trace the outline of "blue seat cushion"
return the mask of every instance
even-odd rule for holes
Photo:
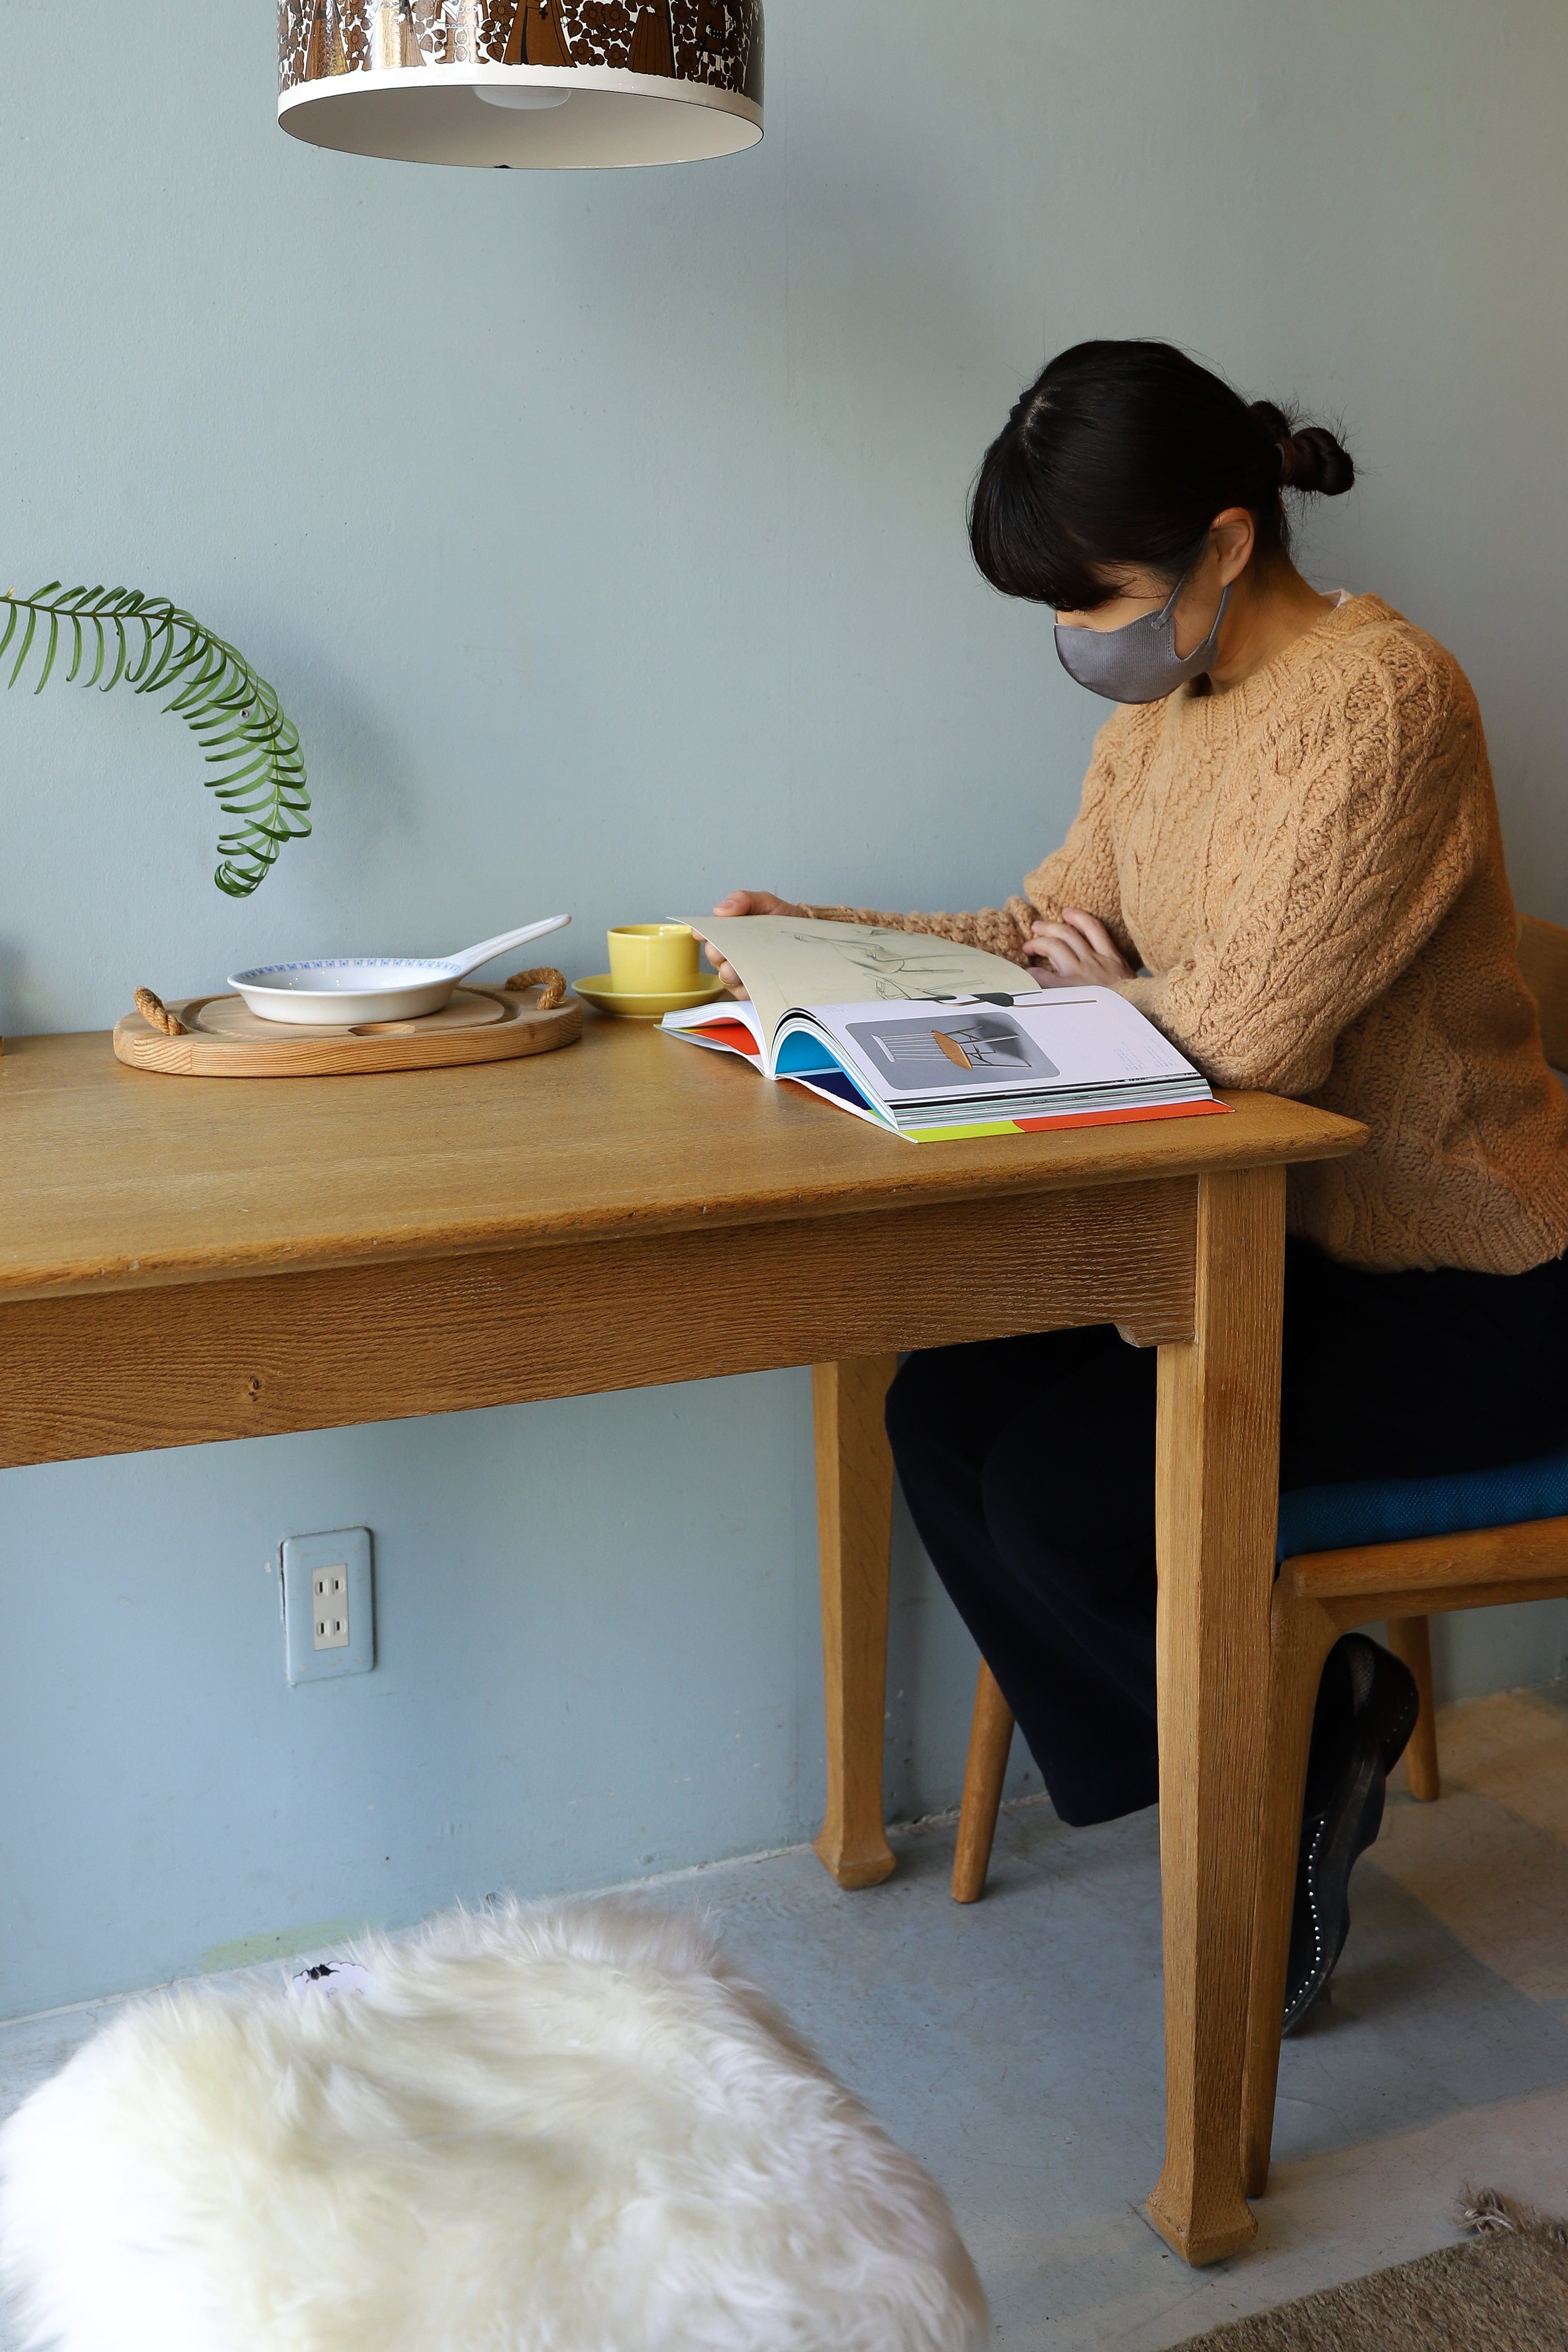
[[[1568,1446],[1501,1467],[1419,1479],[1374,1479],[1299,1488],[1281,1494],[1277,1561],[1299,1555],[1512,1525],[1568,1515]]]

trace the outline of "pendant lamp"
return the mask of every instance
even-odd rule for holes
[[[763,18],[761,0],[279,0],[279,122],[291,135],[322,147],[400,160],[483,166],[582,168],[688,161],[736,152],[762,138]]]

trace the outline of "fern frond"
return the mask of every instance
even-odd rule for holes
[[[201,744],[210,772],[204,781],[233,825],[220,834],[215,883],[231,897],[246,897],[259,886],[287,841],[308,835],[310,803],[298,731],[283,711],[274,690],[232,646],[164,598],[150,598],[132,589],[78,586],[65,592],[57,580],[26,595],[0,593],[0,608],[6,615],[0,648],[2,662],[21,626],[22,637],[6,685],[14,688],[25,670],[42,622],[47,623],[47,644],[34,693],[41,693],[56,667],[64,626],[69,631],[70,656],[65,681],[107,692],[123,681],[140,694],[164,694],[163,709],[181,719]],[[82,675],[89,630],[95,655],[89,674]],[[115,655],[110,675],[103,679],[112,631]]]

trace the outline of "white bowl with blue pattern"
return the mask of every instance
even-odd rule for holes
[[[571,918],[563,914],[494,937],[448,956],[431,959],[377,957],[310,959],[252,968],[228,976],[228,982],[257,1017],[292,1025],[337,1026],[411,1019],[442,1011],[461,981],[493,959],[567,925]]]

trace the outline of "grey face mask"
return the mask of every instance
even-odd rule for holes
[[[1143,704],[1165,698],[1186,681],[1207,671],[1212,664],[1229,595],[1229,583],[1224,588],[1212,628],[1202,643],[1185,658],[1175,654],[1175,607],[1194,566],[1189,566],[1164,607],[1114,630],[1096,631],[1085,625],[1055,625],[1055,640],[1059,657],[1071,677],[1084,688],[1120,703]]]

